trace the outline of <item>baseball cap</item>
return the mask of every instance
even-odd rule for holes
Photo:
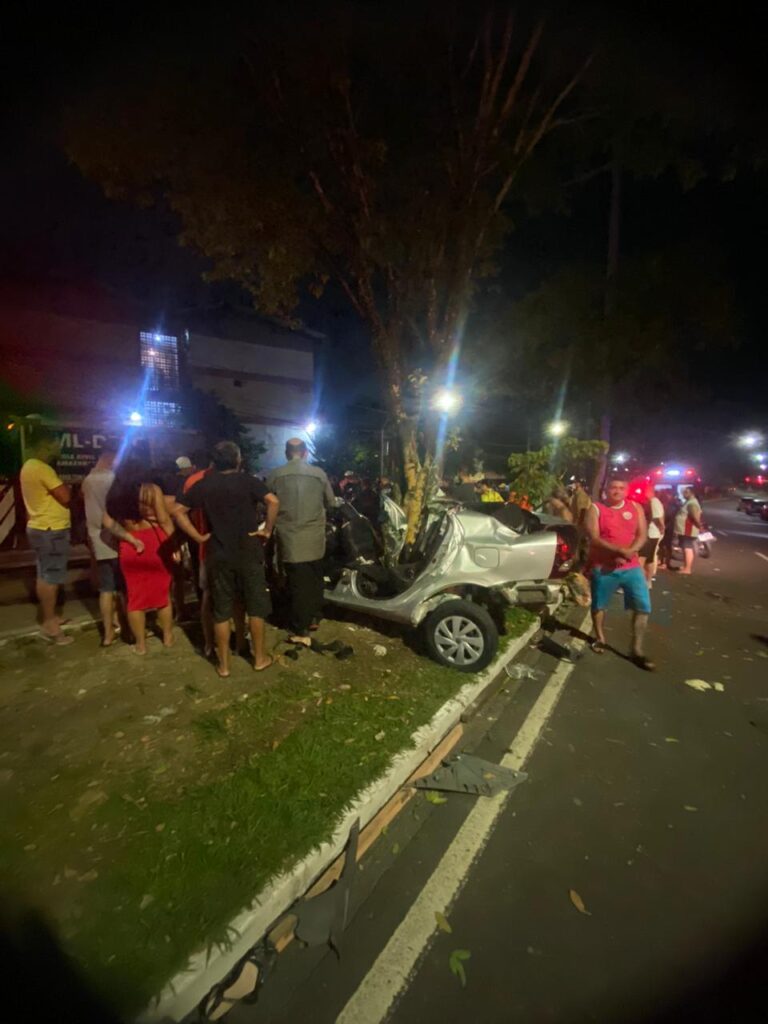
[[[190,459],[186,456],[180,456],[174,462],[179,470],[192,468],[192,463]]]

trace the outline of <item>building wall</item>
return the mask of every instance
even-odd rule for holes
[[[107,323],[31,310],[0,307],[0,355],[2,359],[3,405],[9,409],[39,411],[74,424],[85,423],[96,426],[117,426],[124,421],[140,393],[142,376],[138,356],[138,334],[135,325]]]
[[[256,323],[251,334],[252,340],[225,339],[190,332],[186,359],[189,374],[194,385],[202,390],[212,392],[241,419],[248,428],[252,439],[265,445],[267,450],[261,461],[262,468],[270,469],[284,461],[285,440],[293,436],[306,437],[305,429],[313,414],[314,360],[313,344],[305,338],[279,335]],[[257,339],[265,333],[267,343],[260,343]]]

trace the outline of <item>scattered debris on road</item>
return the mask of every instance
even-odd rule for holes
[[[471,957],[470,951],[458,949],[452,952],[449,958],[449,966],[451,973],[458,977],[462,987],[466,987],[466,974],[463,962],[467,960]]]
[[[569,898],[574,907],[582,914],[587,916],[591,916],[591,912],[587,910],[584,901],[578,892],[573,889],[569,889]]]
[[[465,754],[460,754],[444,761],[440,767],[430,775],[417,779],[414,784],[417,788],[465,793],[478,796],[492,796],[504,789],[510,790],[528,778],[527,774]]]

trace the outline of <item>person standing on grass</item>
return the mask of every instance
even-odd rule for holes
[[[20,475],[21,492],[28,516],[27,535],[31,549],[35,552],[37,564],[36,595],[39,603],[41,624],[40,636],[48,642],[63,646],[73,642],[73,637],[65,635],[61,629],[61,621],[56,610],[59,589],[66,581],[69,557],[71,517],[70,513],[71,489],[60,478],[52,466],[60,454],[60,441],[55,433],[46,429],[38,429],[31,439],[31,455],[23,464]]]
[[[586,521],[590,542],[588,565],[592,592],[592,615],[595,633],[591,646],[594,653],[601,654],[607,649],[604,628],[606,608],[611,598],[619,589],[623,589],[625,609],[632,611],[632,639],[631,660],[644,670],[653,671],[656,665],[643,654],[643,642],[651,609],[650,594],[638,555],[647,538],[645,515],[641,506],[627,499],[628,484],[623,478],[612,478],[608,483],[606,503],[594,502],[588,512]]]
[[[647,540],[639,552],[639,558],[645,574],[647,585],[651,588],[656,574],[658,551],[665,528],[665,516],[663,504],[656,495],[653,484],[649,482],[646,489],[646,502],[644,510],[646,515],[647,525]]]
[[[291,623],[290,642],[310,646],[310,630],[317,627],[322,614],[324,584],[322,566],[326,543],[326,509],[335,506],[335,499],[329,480],[321,468],[307,463],[308,449],[301,438],[291,438],[286,445],[286,464],[273,472],[268,481],[269,488],[280,499],[280,510],[277,521],[279,547],[287,578],[291,611]],[[349,488],[344,497],[349,500]]]
[[[122,597],[125,587],[119,564],[117,540],[103,526],[107,495],[115,479],[114,467],[119,448],[119,440],[108,437],[103,443],[99,459],[84,480],[82,486],[85,509],[89,547],[97,569],[100,611],[103,625],[102,647],[109,647],[115,642],[115,617],[121,611]]]
[[[199,537],[209,534],[209,528],[203,509],[195,509],[189,515],[179,506],[178,501],[183,502],[185,494],[199,481],[203,479],[214,470],[209,456],[203,452],[196,452],[194,462],[197,469],[184,479],[172,513],[181,529],[191,537],[190,556],[195,582],[200,598],[200,614],[203,637],[203,646],[205,658],[213,657],[215,645],[210,588],[205,563],[206,543],[195,540],[189,533],[187,526],[191,524]],[[235,621],[239,623],[242,618],[239,614]]]
[[[219,677],[226,678],[230,675],[229,652],[232,619],[238,598],[249,620],[255,671],[264,671],[273,664],[273,658],[265,653],[265,619],[271,612],[271,601],[265,577],[263,544],[272,534],[279,507],[278,498],[258,479],[241,471],[242,459],[240,448],[234,442],[222,441],[212,451],[212,471],[179,496],[175,514],[179,526],[195,541],[206,545],[205,564],[211,595]],[[200,509],[204,513],[211,532],[202,535],[190,521],[188,512]],[[261,529],[259,505],[266,505],[266,522]]]
[[[684,564],[679,573],[683,575],[691,575],[693,568],[697,539],[702,528],[702,510],[699,502],[692,487],[684,487],[683,492],[683,503],[676,514],[674,529],[683,552]]]
[[[120,540],[118,556],[127,591],[127,616],[135,641],[134,652],[140,655],[146,655],[146,611],[156,610],[164,647],[173,646],[173,618],[170,597],[170,590],[175,553],[173,538],[174,528],[160,487],[150,481],[151,471],[136,460],[127,460],[121,464],[107,496],[103,525]]]

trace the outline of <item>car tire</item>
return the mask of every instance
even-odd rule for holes
[[[468,600],[457,599],[444,601],[428,615],[423,625],[426,647],[431,658],[443,666],[462,672],[468,673],[480,671],[492,661],[497,651],[499,636],[498,630],[490,614],[484,607]]]

